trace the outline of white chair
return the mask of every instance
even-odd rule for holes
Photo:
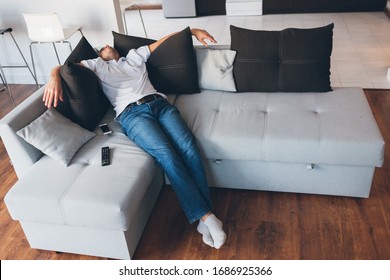
[[[124,24],[125,28],[125,33],[128,34],[128,30],[126,20],[125,13],[127,9],[137,9],[139,14],[144,32],[146,38],[148,38],[143,18],[140,7],[137,0],[119,0],[121,10]]]
[[[37,77],[36,72],[35,65],[32,48],[32,44],[47,43],[52,43],[56,54],[57,59],[59,64],[61,64],[55,44],[58,43],[66,43],[69,45],[70,51],[72,51],[72,47],[69,41],[67,41],[75,32],[79,31],[83,37],[82,26],[70,28],[63,28],[63,27],[57,14],[55,13],[43,13],[41,14],[23,14],[25,21],[27,26],[29,39],[31,40],[30,47],[30,51],[34,73],[35,77]]]

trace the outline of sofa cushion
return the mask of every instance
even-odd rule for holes
[[[205,91],[200,94],[193,95],[177,96],[174,104],[179,110],[196,137],[204,157],[208,159],[263,161],[269,161],[295,163],[309,163],[320,164],[381,166],[383,159],[383,152],[384,142],[363,91],[356,88],[339,88],[330,93],[233,93],[213,91]]]
[[[147,62],[147,67],[150,80],[157,91],[166,94],[191,94],[200,92],[198,81],[198,76],[196,60],[193,45],[192,36],[189,26],[183,30],[175,34],[166,40],[152,53]],[[122,56],[126,56],[128,52],[131,48],[137,48],[141,46],[151,44],[153,41],[149,39],[143,39],[138,37],[123,35],[113,32],[114,38],[114,46]]]
[[[201,89],[218,90],[226,91],[230,91],[234,92],[236,89],[233,74],[233,63],[236,55],[235,51],[230,50],[202,48],[197,47],[195,50],[196,55],[199,79],[199,85]]]
[[[72,122],[56,111],[56,110],[52,108],[44,112],[41,116],[25,127],[16,133],[27,142],[59,162],[67,167],[78,149],[96,135],[95,134],[87,130]]]
[[[279,31],[274,31],[252,30],[231,26],[231,49],[237,51],[236,59],[234,63],[234,73],[237,90],[241,92],[250,91],[273,92],[322,92],[331,91],[330,80],[330,58],[332,50],[333,23],[323,27],[307,29],[290,28]]]
[[[23,221],[87,227],[115,230],[127,230],[149,186],[159,169],[152,158],[133,144],[125,135],[119,133],[111,136],[97,136],[81,148],[73,160],[72,165],[65,167],[47,156],[43,156],[9,191],[4,199],[13,219]],[[102,146],[110,146],[112,160],[110,165],[101,167],[100,150]],[[56,174],[49,176],[43,176],[46,174]]]

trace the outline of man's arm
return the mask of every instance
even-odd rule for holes
[[[207,40],[208,40],[213,43],[217,43],[217,42],[212,35],[211,35],[205,30],[194,28],[191,30],[192,35],[196,37],[197,40],[205,46],[207,47],[208,45],[206,41]]]
[[[191,30],[191,34],[197,38],[197,40],[207,47],[208,46],[206,40],[208,40],[213,43],[217,43],[215,39],[206,31],[201,29],[193,28]],[[161,45],[165,40],[174,35],[178,33],[177,32],[166,36],[155,42],[149,45],[149,49],[151,53]]]
[[[45,104],[45,106],[49,108],[53,106],[56,107],[58,104],[58,100],[63,101],[62,88],[60,74],[60,67],[62,66],[57,66],[53,68],[51,72],[50,79],[46,85],[45,88],[43,97],[43,101]]]

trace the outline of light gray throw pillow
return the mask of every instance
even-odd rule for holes
[[[58,160],[58,161],[67,167],[79,148],[95,136],[95,133],[89,131],[74,123],[62,115],[54,109],[49,109],[35,120],[21,130],[17,131],[17,135],[23,138],[24,140],[54,159]]]
[[[196,53],[198,70],[199,80],[199,85],[201,89],[215,90],[228,91],[236,91],[235,81],[233,75],[233,63],[236,55],[236,51],[221,49],[216,49],[196,48]]]

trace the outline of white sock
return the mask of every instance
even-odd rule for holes
[[[211,247],[214,247],[214,242],[209,231],[207,226],[206,226],[202,220],[201,218],[197,227],[197,231],[202,234],[202,239],[204,243]]]
[[[223,226],[222,222],[213,214],[209,215],[204,222],[204,225],[206,225],[209,231],[214,242],[214,246],[217,250],[218,249],[225,243],[226,239],[226,234],[223,230],[222,226]]]

